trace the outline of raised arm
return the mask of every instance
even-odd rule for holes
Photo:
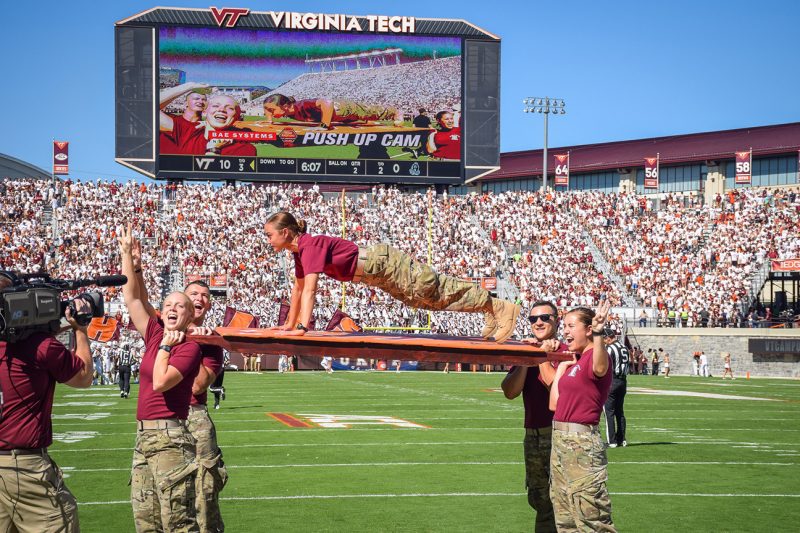
[[[592,322],[593,344],[593,354],[592,365],[595,376],[599,378],[605,376],[609,367],[609,359],[607,350],[603,338],[603,332],[610,308],[610,304],[608,300],[603,300],[597,310]]]
[[[162,110],[173,101],[183,95],[192,91],[200,89],[209,88],[208,84],[193,82],[188,82],[183,84],[160,91],[159,109]]]
[[[143,274],[142,263],[142,256],[141,241],[135,240],[132,247],[132,253],[134,270],[134,274],[137,279],[139,291],[139,297],[149,316],[155,318],[157,315],[155,308],[150,304],[147,290]]]
[[[126,306],[131,319],[138,332],[144,337],[146,333],[147,327],[150,317],[144,304],[140,298],[140,293],[139,282],[134,272],[133,259],[132,250],[136,241],[132,234],[131,224],[128,223],[127,228],[123,228],[118,239],[121,254],[122,270],[123,275],[127,276],[128,281],[123,287],[123,294]]]

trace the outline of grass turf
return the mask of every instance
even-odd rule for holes
[[[231,479],[222,494],[222,510],[228,531],[473,531],[532,532],[534,515],[525,498],[522,444],[522,400],[508,401],[497,390],[503,374],[359,372],[307,372],[291,374],[226,374],[227,398],[213,415]],[[800,382],[785,380],[735,380],[630,376],[626,408],[629,447],[608,450],[609,480],[615,524],[621,531],[786,531],[795,529],[800,507]],[[54,431],[57,435],[50,452],[68,477],[66,482],[78,500],[83,531],[134,531],[127,483],[134,439],[135,385],[130,400],[119,399],[115,386],[97,387],[84,391],[59,386],[56,393]],[[290,428],[266,415],[270,412],[288,413],[304,420],[303,414],[391,416],[424,425],[428,429],[411,429],[380,425],[357,425],[350,429]],[[731,399],[655,394],[651,391],[721,394],[780,400]]]

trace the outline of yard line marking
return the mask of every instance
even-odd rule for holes
[[[221,497],[220,501],[272,501],[305,500],[352,499],[371,498],[414,498],[447,497],[521,497],[527,494],[522,492],[489,492],[485,493],[473,492],[455,492],[451,493],[403,493],[316,495],[261,496]],[[672,496],[695,497],[745,497],[768,498],[800,498],[800,494],[761,494],[747,493],[743,494],[727,493],[675,493],[653,492],[609,492],[613,496]],[[78,506],[109,505],[131,505],[129,500],[80,502]]]
[[[323,463],[301,464],[258,464],[238,465],[229,463],[225,464],[228,469],[279,469],[302,468],[337,468],[360,467],[428,466],[499,466],[522,465],[524,461],[466,461],[458,462],[452,461],[438,462],[433,461],[429,462],[385,462],[363,463]],[[786,462],[731,462],[709,461],[684,462],[676,461],[625,461],[615,462],[611,461],[609,465],[686,465],[690,466],[703,465],[713,465],[736,466],[748,465],[767,466],[800,466],[798,463]],[[82,468],[63,466],[71,473],[130,471],[129,467],[111,468]]]
[[[655,395],[664,396],[675,396],[694,397],[711,399],[732,400],[774,401],[778,401],[782,402],[787,400],[770,398],[754,397],[713,393],[697,392],[676,390],[652,389],[640,387],[628,387],[627,392],[633,394]]]
[[[270,412],[266,415],[281,423],[292,428],[313,428],[313,425],[285,413]],[[253,430],[230,430],[227,432],[247,432]]]

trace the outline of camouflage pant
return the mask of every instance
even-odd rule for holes
[[[377,244],[368,249],[364,268],[363,283],[383,290],[396,299],[414,308],[436,311],[482,312],[490,300],[490,295],[486,290],[473,283],[437,273],[427,265],[413,259],[404,253],[386,244]]]
[[[182,427],[167,429],[138,431],[134,452],[131,476],[131,497],[136,531],[140,533],[147,532],[199,532],[195,508],[195,484],[197,465],[195,461],[195,442],[187,428]]]
[[[611,517],[611,504],[606,485],[607,477],[607,460],[604,445],[596,427],[591,433],[575,433],[553,429],[551,460],[551,484],[550,493],[554,509],[558,532],[577,531],[593,532],[598,531],[616,532]]]
[[[222,451],[217,447],[216,430],[207,410],[193,407],[190,411],[188,419],[188,428],[196,442],[196,461],[198,465],[198,472],[196,480],[196,506],[198,523],[201,531],[206,532],[224,532],[224,525],[221,515],[219,504],[219,494],[227,482],[227,472],[222,459]]]
[[[79,531],[77,504],[75,498],[64,483],[61,471],[47,454],[41,455],[0,455],[0,531],[6,532],[37,533],[59,532],[66,533]]]
[[[524,449],[526,473],[526,485],[529,505],[536,511],[536,520],[535,529],[536,533],[545,533],[556,532],[556,526],[554,516],[553,506],[550,499],[549,486],[551,444],[551,433],[547,431],[539,434],[527,432],[524,441]]]
[[[335,100],[334,107],[337,117],[341,117],[349,121],[358,120],[370,121],[393,120],[398,116],[398,109],[391,107],[384,107],[376,105],[368,105],[362,104],[348,100]]]

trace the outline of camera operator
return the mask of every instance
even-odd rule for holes
[[[47,532],[79,530],[76,500],[64,483],[60,470],[47,453],[47,448],[52,442],[51,412],[56,381],[78,389],[91,386],[93,367],[86,327],[76,322],[71,310],[67,308],[66,318],[75,333],[76,347],[74,354],[67,350],[63,344],[47,333],[34,333],[23,340],[8,343],[0,341],[0,389],[2,396],[0,403],[0,531],[28,531]],[[87,301],[75,300],[76,311],[81,314],[89,310]],[[12,280],[0,274],[0,291],[10,286]]]

